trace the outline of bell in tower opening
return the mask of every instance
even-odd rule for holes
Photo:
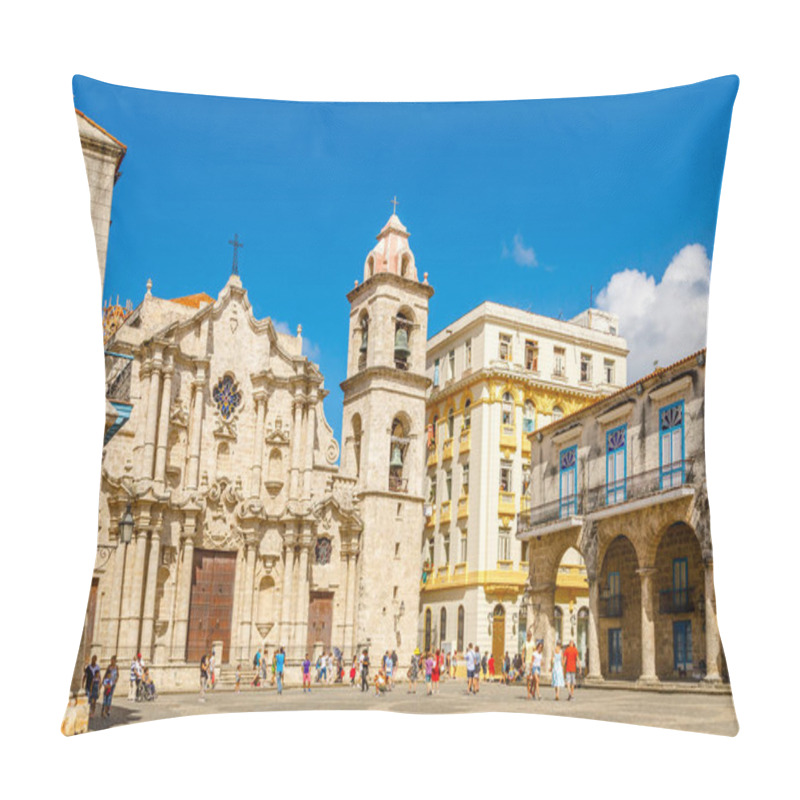
[[[410,324],[406,317],[400,312],[396,319],[396,325],[394,351],[395,368],[405,370],[409,370],[409,359],[411,352],[409,345],[409,333],[408,329]]]

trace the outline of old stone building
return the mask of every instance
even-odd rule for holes
[[[76,114],[80,140],[86,168],[90,194],[90,208],[102,285],[104,280],[111,213],[113,190],[120,174],[120,166],[127,150],[126,146],[107,131],[77,109]]]
[[[627,342],[619,335],[616,316],[593,308],[566,322],[497,303],[485,302],[448,325],[428,341],[426,368],[432,387],[426,408],[428,436],[427,467],[428,509],[423,543],[424,579],[421,589],[420,646],[463,652],[471,641],[500,660],[506,651],[512,656],[520,650],[528,625],[523,597],[528,573],[527,542],[515,539],[518,513],[527,509],[531,448],[529,433],[626,385]],[[567,627],[586,602],[585,568],[577,551],[558,574],[556,620]]]
[[[654,373],[531,435],[531,464],[530,507],[521,517],[517,537],[529,547],[528,609],[536,636],[544,639],[547,671],[556,636],[554,621],[555,590],[561,557],[570,548],[582,554],[588,578],[588,676],[590,680],[622,678],[646,683],[698,678],[716,684],[726,674],[717,625],[704,453],[705,349]]]
[[[395,648],[406,659],[416,643],[424,445],[424,354],[429,286],[419,281],[404,227],[393,214],[368,257],[363,283],[351,291],[351,342],[344,415],[347,448],[339,471],[339,446],[323,414],[326,392],[319,368],[302,354],[302,337],[278,332],[270,319],[256,320],[238,274],[232,274],[216,300],[204,293],[171,300],[155,297],[149,284],[142,303],[126,316],[106,344],[115,368],[109,372],[109,390],[127,383],[130,417],[107,441],[103,461],[98,550],[90,603],[89,648],[105,662],[114,653],[124,660],[141,651],[162,688],[195,685],[198,660],[213,647],[220,664],[250,663],[257,647],[286,647],[290,674],[304,654],[339,648],[347,657],[360,647]],[[401,329],[409,352],[396,348]],[[127,542],[125,522],[132,522],[133,534]]]

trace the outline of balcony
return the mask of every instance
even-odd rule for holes
[[[444,440],[442,450],[442,461],[444,461],[452,459],[453,451],[453,437]]]
[[[431,507],[430,514],[426,516],[425,523],[425,527],[430,528],[434,527],[436,523],[436,512],[435,508]]]
[[[693,459],[673,463],[667,467],[650,470],[628,476],[626,480],[616,482],[610,487],[605,483],[573,495],[531,507],[529,512],[525,514],[524,529],[530,529],[575,517],[581,517],[586,515],[609,516],[619,507],[619,513],[625,513],[633,503],[651,498],[657,502],[660,495],[683,486],[691,486],[695,480]]]
[[[498,515],[515,515],[517,510],[516,507],[516,496],[514,492],[501,491],[499,492],[498,503]]]
[[[530,495],[526,493],[521,496],[520,503],[520,516],[522,517],[529,518],[530,514]]]
[[[440,519],[440,523],[443,524],[449,523],[451,520],[451,501],[447,500],[441,504]]]
[[[457,517],[459,520],[467,517],[469,512],[469,499],[468,495],[463,495],[458,498]]]
[[[623,615],[623,595],[619,594],[599,598],[599,616],[602,618],[621,618]]]
[[[678,589],[670,589],[659,592],[659,612],[663,614],[671,614],[690,613],[694,611],[695,607],[692,596],[694,590],[692,586]]]
[[[404,493],[408,492],[407,484],[408,480],[399,476],[389,475],[388,490],[391,492]]]
[[[516,451],[517,447],[517,442],[515,430],[515,426],[503,424],[501,425],[500,438],[500,448],[510,448]]]
[[[461,430],[459,437],[459,454],[464,454],[469,453],[470,449],[471,436],[470,435],[471,428],[465,428]]]
[[[436,443],[434,439],[431,447],[428,452],[427,466],[435,466],[438,462]]]

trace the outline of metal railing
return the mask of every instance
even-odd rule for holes
[[[633,500],[655,495],[683,485],[692,485],[695,479],[693,459],[688,459],[631,475],[623,481],[617,481],[610,485],[605,483],[569,496],[533,507],[525,515],[526,519],[523,527],[529,528],[558,521],[569,517],[582,516]]]
[[[659,611],[663,614],[672,614],[693,612],[695,607],[692,597],[693,587],[684,587],[665,590],[659,592]]]

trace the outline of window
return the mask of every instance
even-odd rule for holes
[[[685,479],[685,463],[683,459],[684,439],[684,404],[682,400],[662,408],[659,413],[660,457],[660,488],[670,488],[682,485]]]
[[[498,356],[500,360],[510,362],[512,356],[511,335],[501,333],[499,336],[499,349]]]
[[[512,462],[503,460],[500,466],[500,491],[505,492],[512,492]]]
[[[471,402],[468,398],[465,402],[464,412],[463,419],[463,429],[469,430],[471,422]]]
[[[531,474],[531,468],[529,462],[523,462],[522,467],[522,496],[527,497],[530,488]]]
[[[521,544],[521,562],[526,563],[528,562],[528,558],[529,542],[524,540]]]
[[[462,479],[461,494],[463,496],[467,496],[469,492],[469,462],[465,462],[462,467],[462,471],[461,475]]]
[[[464,640],[465,614],[463,605],[458,606],[457,623],[457,646],[456,648],[459,653],[463,653],[464,649]]]
[[[455,351],[451,350],[448,355],[448,359],[449,371],[448,376],[451,380],[455,378]]]
[[[615,362],[612,360],[604,359],[604,372],[605,382],[608,384],[615,384]]]
[[[369,326],[369,321],[368,316],[365,311],[361,318],[358,331],[360,338],[360,342],[358,360],[358,369],[361,370],[366,367],[368,350]]]
[[[424,639],[424,651],[427,652],[431,650],[432,628],[432,613],[429,607],[425,612]]]
[[[674,668],[676,672],[684,674],[691,669],[693,664],[692,649],[692,643],[691,620],[673,621],[673,636]]]
[[[404,492],[407,490],[407,481],[404,476],[404,466],[405,454],[408,443],[407,433],[403,425],[399,419],[395,418],[392,425],[390,445],[389,480],[389,491]]]
[[[429,502],[433,504],[437,503],[437,478],[435,473],[430,477],[429,492]]]
[[[462,530],[460,538],[460,548],[459,559],[460,563],[467,563],[467,545],[468,543],[466,530]]]
[[[523,432],[528,433],[533,432],[535,428],[535,409],[532,401],[526,400],[524,408],[523,421]]]
[[[447,616],[446,609],[442,606],[440,613],[440,631],[439,629],[440,644],[446,640],[446,632]]]
[[[435,359],[434,366],[434,370],[433,383],[434,387],[439,387],[439,376],[440,372],[439,367],[440,363],[440,359]]]
[[[622,628],[614,628],[608,630],[608,660],[610,673],[620,673],[622,669]]]
[[[620,573],[617,571],[611,571],[608,576],[608,591],[606,615],[609,617],[618,617],[622,616],[622,603]]]
[[[525,369],[532,371],[538,371],[538,346],[536,341],[532,340],[526,340],[525,347]]]
[[[450,408],[448,412],[447,424],[448,430],[448,437],[452,439],[454,432],[454,409]]]
[[[510,560],[511,541],[510,532],[508,529],[500,529],[498,532],[498,561],[506,561]]]
[[[560,511],[559,516],[563,517],[578,513],[577,508],[577,446],[572,446],[561,451],[559,457]]]
[[[472,364],[472,343],[471,338],[465,341],[465,368],[470,368]]]
[[[428,555],[427,559],[432,569],[435,563],[435,554],[434,541],[432,535],[427,543]]]
[[[611,505],[626,500],[626,455],[627,451],[626,432],[626,426],[622,425],[607,432],[606,437],[606,504]]]
[[[553,375],[556,376],[563,377],[565,374],[566,352],[565,348],[555,347],[554,350],[554,362]]]
[[[690,610],[688,578],[688,560],[685,556],[673,559],[672,602],[672,611],[676,613],[682,613]]]
[[[558,406],[553,408],[552,416],[552,420],[555,421],[560,420],[563,416],[563,410]]]
[[[502,422],[503,426],[514,426],[514,404],[512,396],[509,392],[503,394],[502,403]]]
[[[445,500],[450,500],[452,497],[452,470],[447,470],[445,474],[446,492]]]
[[[592,356],[588,354],[581,354],[580,371],[580,381],[588,383],[592,382]]]
[[[442,543],[443,547],[444,559],[444,564],[447,565],[450,563],[450,534],[443,534]]]

